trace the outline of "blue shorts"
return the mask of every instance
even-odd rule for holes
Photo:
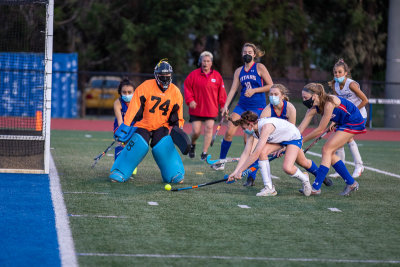
[[[301,150],[302,146],[302,137],[301,139],[289,141],[287,141],[280,143],[281,146],[294,145],[298,146]]]
[[[347,132],[353,134],[361,134],[366,133],[366,127],[365,129],[366,119],[365,119],[361,122],[356,124],[352,124],[348,123],[347,124],[339,125],[336,127],[336,131],[342,131]]]
[[[243,112],[247,111],[251,111],[255,113],[260,117],[261,114],[264,108],[246,108],[240,105],[237,105],[233,111],[233,112],[239,114],[240,116]]]

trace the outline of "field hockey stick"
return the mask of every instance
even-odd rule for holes
[[[326,130],[317,138],[304,150],[304,154],[308,152],[307,151],[319,141],[330,131],[329,128]]]
[[[98,161],[110,150],[117,141],[118,140],[114,140],[105,150],[106,151],[101,152],[99,155],[94,158],[94,162],[91,166],[91,168],[94,168]]]
[[[210,145],[210,147],[212,147],[217,136],[220,129],[225,118],[226,117],[223,117],[218,125],[216,129],[216,131],[212,138]],[[235,99],[238,92],[236,92],[229,105],[228,106],[228,110],[230,109],[231,105],[232,104],[234,99]]]
[[[192,186],[180,188],[174,188],[170,190],[172,191],[179,191],[193,189],[202,187],[227,181],[228,179],[228,175],[225,175],[223,179],[218,180],[206,183],[204,183]],[[246,169],[248,170],[243,171],[241,176],[243,177],[249,174],[250,172],[255,171],[257,166],[253,166],[253,167]],[[231,180],[233,181],[227,182],[229,184],[234,182],[236,180]]]
[[[206,159],[206,162],[211,165],[222,163],[236,162],[239,161],[240,158],[229,158],[221,159],[211,160],[211,155],[208,155]]]

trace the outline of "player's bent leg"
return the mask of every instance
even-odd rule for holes
[[[177,183],[181,182],[184,178],[185,170],[180,156],[173,143],[172,139],[169,135],[164,137],[153,147],[152,151],[153,157],[160,169],[163,181],[167,183]]]
[[[111,173],[109,177],[111,180],[119,182],[126,182],[130,177],[137,166],[143,159],[147,153],[149,148],[147,143],[140,134],[135,133],[130,140],[118,157],[115,161],[111,169]]]

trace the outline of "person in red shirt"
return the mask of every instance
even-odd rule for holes
[[[199,137],[201,133],[201,129],[203,122],[205,127],[204,132],[203,150],[201,156],[201,160],[205,160],[207,156],[207,152],[212,139],[213,127],[217,116],[224,106],[226,101],[227,95],[225,89],[223,80],[219,72],[213,69],[212,70],[213,60],[213,54],[207,51],[203,51],[200,55],[199,61],[200,67],[189,74],[184,83],[184,89],[185,101],[189,108],[190,122],[192,123],[191,142],[191,148],[189,152],[189,157],[194,159],[196,141]]]

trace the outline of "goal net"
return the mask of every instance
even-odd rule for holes
[[[52,55],[53,16],[54,4],[53,0],[0,0],[0,23],[1,27],[0,36],[0,172],[45,173],[49,172],[51,93]]]

